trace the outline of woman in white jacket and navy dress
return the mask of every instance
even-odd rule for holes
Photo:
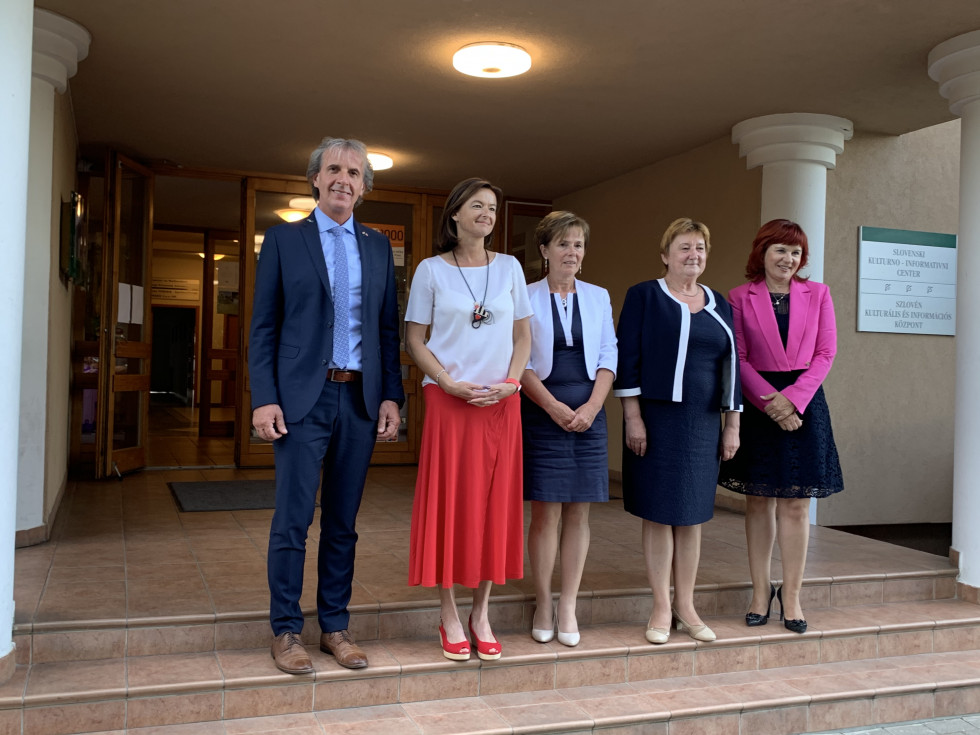
[[[531,319],[532,344],[530,361],[523,375],[522,419],[524,442],[524,498],[531,501],[532,517],[528,539],[528,553],[534,580],[537,605],[532,623],[532,637],[543,644],[556,636],[562,645],[577,646],[580,637],[576,614],[576,602],[590,540],[589,517],[590,503],[608,501],[607,425],[603,405],[615,378],[617,351],[610,298],[607,290],[577,279],[589,240],[589,224],[571,212],[557,211],[545,216],[536,229],[535,239],[543,259],[546,276],[527,288],[534,315]],[[552,574],[560,551],[561,589],[557,607],[552,602]]]

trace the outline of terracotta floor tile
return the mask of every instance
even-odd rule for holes
[[[146,735],[146,730],[136,728],[154,728],[171,727],[188,723],[194,726],[207,724],[221,712],[223,695],[221,691],[199,693],[183,693],[166,696],[132,697],[127,698],[127,726],[133,735]],[[185,732],[194,732],[190,727]]]
[[[227,735],[258,735],[262,733],[267,733],[307,728],[318,725],[317,715],[313,713],[299,713],[293,714],[251,718],[243,718],[224,722]]]
[[[693,715],[714,714],[739,711],[742,703],[730,693],[719,687],[705,687],[705,688],[652,693],[647,694],[651,701],[651,707],[656,707],[656,711],[666,707],[671,713],[671,717],[689,717]]]
[[[145,694],[156,692],[175,692],[183,689],[190,690],[201,688],[220,688],[223,684],[223,675],[214,652],[204,653],[176,654],[130,657],[127,661],[127,681],[130,692]]]
[[[383,706],[364,707],[315,713],[326,735],[418,735],[418,727],[399,705],[381,705]]]
[[[105,731],[118,731],[125,726],[125,701],[95,701],[78,704],[55,705],[25,708],[23,716],[23,732],[35,735],[70,735],[80,732]]]
[[[581,707],[577,703],[566,702],[544,702],[531,705],[503,706],[495,708],[496,713],[509,725],[515,728],[524,728],[529,729],[547,723],[553,727],[559,723],[564,730],[582,729],[587,730],[592,727],[592,717]]]
[[[187,724],[178,724],[155,726],[150,726],[136,730],[119,731],[120,733],[124,732],[128,735],[226,735],[225,722],[194,722]],[[95,733],[91,735],[102,735],[102,733]]]
[[[86,694],[93,695],[103,693],[123,694],[126,689],[126,665],[124,659],[106,659],[93,661],[62,662],[36,665],[31,668],[27,685],[26,701],[44,701],[47,696],[65,693]]]

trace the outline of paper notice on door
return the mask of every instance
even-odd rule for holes
[[[130,323],[131,309],[131,285],[124,283],[118,283],[118,304],[117,323],[126,324]]]
[[[143,324],[144,302],[144,289],[142,286],[134,285],[132,287],[131,314],[131,324]]]

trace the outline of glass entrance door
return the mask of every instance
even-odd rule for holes
[[[240,266],[238,233],[221,234],[210,231],[206,234],[204,266],[205,276],[203,283],[201,373],[199,435],[213,437],[234,436],[237,390],[238,363],[241,324],[240,317]]]
[[[118,475],[145,466],[145,445],[150,385],[151,342],[149,285],[150,281],[150,234],[152,227],[153,173],[122,155],[116,154],[108,174],[111,208],[107,255],[104,259],[102,326],[98,412],[98,426],[96,434],[96,455],[105,460],[97,464],[96,476]]]
[[[420,377],[414,364],[404,351],[404,325],[402,321],[407,300],[409,278],[416,264],[415,249],[430,240],[426,223],[427,204],[425,195],[405,192],[373,191],[353,213],[357,221],[384,232],[392,242],[398,291],[402,377],[407,399],[402,411],[402,425],[396,440],[377,444],[372,460],[374,464],[413,463],[417,461],[422,409],[418,386]],[[283,221],[277,211],[291,209],[290,200],[311,195],[306,181],[250,178],[244,187],[245,237],[247,243],[255,242],[255,257],[245,259],[241,296],[241,316],[245,343],[240,351],[242,355],[247,354],[248,325],[250,321],[256,269],[265,232],[269,228]],[[243,364],[239,373],[245,378],[240,381],[236,445],[236,462],[241,466],[269,466],[273,464],[272,446],[258,437],[251,426],[251,396],[247,366]],[[421,249],[423,258],[428,254],[428,247]]]

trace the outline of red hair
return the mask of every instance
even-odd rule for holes
[[[808,240],[806,235],[799,225],[787,219],[776,219],[768,222],[761,227],[752,244],[752,248],[746,266],[745,276],[748,280],[754,282],[762,281],[765,277],[765,254],[769,247],[776,244],[794,245],[800,247],[802,251],[799,268],[792,277],[798,281],[804,281],[808,278],[798,276],[799,271],[808,263]]]

